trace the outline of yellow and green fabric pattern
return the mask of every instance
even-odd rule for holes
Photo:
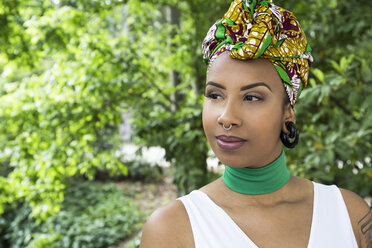
[[[228,51],[230,56],[235,59],[248,60],[260,58],[268,59],[274,66],[283,82],[292,106],[294,105],[298,97],[307,84],[309,69],[313,61],[311,53],[311,48],[307,42],[305,34],[294,14],[276,5],[271,1],[249,0],[235,0],[230,6],[224,17],[216,22],[209,30],[202,44],[203,54],[204,61],[210,66],[215,58],[222,53]]]

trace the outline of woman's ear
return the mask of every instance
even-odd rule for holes
[[[290,105],[292,104],[287,104],[284,108],[284,119],[282,125],[282,130],[283,132],[288,134],[289,133],[289,129],[288,131],[285,124],[287,122],[292,122],[296,124],[296,119],[294,111],[294,108]]]

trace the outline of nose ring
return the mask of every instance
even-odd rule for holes
[[[227,131],[231,130],[232,126],[232,124],[231,124],[227,127],[226,128],[224,124],[222,124],[223,129]]]

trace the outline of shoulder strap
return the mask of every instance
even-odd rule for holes
[[[319,184],[314,182],[314,198],[313,217],[310,238],[308,248],[336,247],[341,248],[358,248],[352,227],[348,212],[340,191],[335,185],[329,186]]]
[[[188,214],[192,229],[195,243],[195,248],[225,248],[229,247],[240,248],[258,248],[249,238],[233,221],[222,208],[218,206],[203,192],[196,190],[185,196],[178,198],[183,203]]]

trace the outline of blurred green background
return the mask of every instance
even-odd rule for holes
[[[224,0],[121,0],[0,0],[0,247],[119,247],[123,240],[134,239],[124,247],[137,247],[143,221],[152,209],[144,210],[140,207],[151,203],[137,200],[144,189],[154,192],[165,179],[174,184],[177,194],[182,195],[205,184],[220,175],[218,171],[208,170],[206,161],[211,156],[202,128],[201,116],[206,67],[202,62],[201,43],[210,26],[225,13],[231,2]],[[369,200],[372,192],[372,2],[365,0],[314,0],[302,1],[286,0],[276,4],[292,11],[300,21],[312,47],[315,61],[310,76],[309,86],[302,94],[295,109],[300,135],[300,142],[296,149],[287,151],[287,162],[292,174],[327,184],[334,184],[353,191]],[[141,147],[162,147],[169,169],[141,160]],[[125,144],[134,144],[139,148],[137,158],[127,158],[120,152]],[[130,137],[123,140],[118,126],[124,122],[132,128]]]

